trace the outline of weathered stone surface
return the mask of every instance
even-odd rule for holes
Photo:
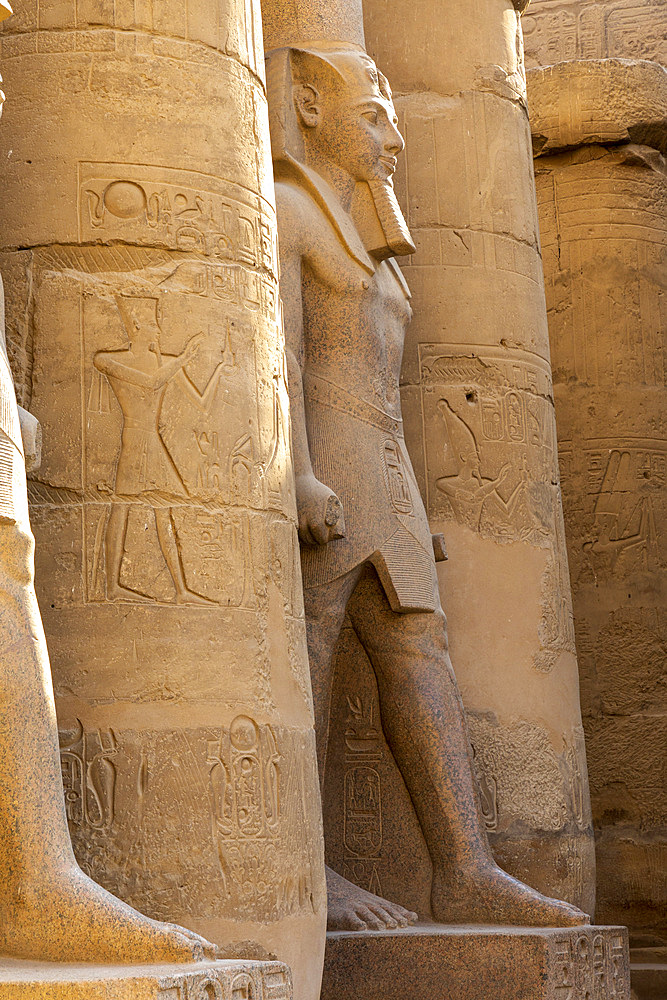
[[[531,129],[535,154],[545,154],[586,144],[634,143],[667,152],[667,69],[654,62],[613,59],[572,61],[529,71],[527,75]]]
[[[496,857],[509,871],[552,895],[570,899],[590,911],[594,905],[594,855],[568,573],[561,508],[548,335],[525,93],[520,18],[510,2],[448,5],[446,17],[436,4],[410,5],[398,31],[387,0],[365,0],[365,25],[369,48],[396,88],[396,106],[406,143],[405,167],[398,167],[396,187],[418,250],[401,263],[411,289],[414,317],[406,339],[401,385],[406,440],[432,529],[445,535],[450,559],[438,566],[441,596],[448,618],[452,658],[468,715],[483,796],[488,800],[487,828]],[[345,713],[335,723],[344,732]]]
[[[289,968],[277,962],[220,961],[203,963],[195,967],[161,965],[155,966],[97,966],[53,965],[4,960],[0,964],[0,1000],[237,1000],[242,997],[257,1000],[292,1000],[292,986]]]
[[[667,992],[667,963],[663,962],[646,963],[642,962],[632,962],[630,967],[633,990],[633,999],[636,995],[637,1000],[663,1000]]]
[[[593,927],[585,930],[426,926],[420,925],[396,932],[371,932],[361,935],[338,932],[328,933],[321,1000],[402,1000],[406,996],[430,996],[447,1000],[556,1000],[630,1000],[630,981],[626,929],[619,927]]]
[[[665,562],[667,558],[666,454],[664,336],[667,326],[664,289],[667,276],[667,172],[662,154],[667,136],[667,73],[658,65],[610,60],[600,63],[575,62],[529,73],[529,98],[540,154],[535,163],[555,390],[562,483],[594,821],[597,828],[598,918],[629,923],[634,943],[652,947],[666,946],[667,796],[660,762],[664,757],[665,705]],[[554,93],[558,93],[559,120],[551,132],[544,124],[554,119]],[[581,103],[560,99],[568,91],[582,95]],[[560,150],[568,136],[576,148]],[[594,122],[604,123],[596,142]]]
[[[523,17],[526,63],[529,68],[577,59],[590,60],[610,57],[615,58],[644,59],[667,63],[667,38],[665,34],[665,16],[663,0],[561,0],[532,0]]]
[[[2,264],[7,276],[10,348],[22,394],[45,430],[42,469],[30,484],[31,511],[37,542],[37,580],[52,657],[68,815],[75,849],[86,872],[151,916],[178,920],[251,957],[278,956],[292,964],[300,997],[315,999],[319,990],[325,909],[321,826],[296,531],[283,348],[277,290],[276,231],[258,2],[72,3],[26,4],[1,34],[2,64],[12,92],[0,135],[4,193],[0,213]]]

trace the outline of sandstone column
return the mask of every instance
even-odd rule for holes
[[[42,423],[45,443],[42,470],[30,486],[31,514],[37,540],[39,594],[53,664],[68,812],[77,858],[94,879],[153,917],[180,921],[226,946],[228,954],[276,955],[293,965],[297,997],[315,999],[319,992],[324,919],[321,825],[294,513],[283,346],[277,293],[275,226],[259,9],[254,0],[173,0],[162,4],[73,0],[53,4],[27,0],[2,33],[2,66],[11,92],[0,137],[4,187],[0,223],[3,245],[0,265],[7,287],[8,339],[23,398]]]
[[[665,866],[667,802],[660,762],[664,757],[664,681],[666,520],[665,359],[667,252],[667,127],[667,71],[654,62],[610,59],[565,62],[529,72],[529,94],[548,309],[566,526],[582,687],[582,705],[589,757],[594,821],[596,825],[599,919],[622,919],[632,927],[635,945],[654,946],[667,944]]]
[[[573,901],[591,913],[594,901],[594,854],[558,473],[548,337],[527,115],[519,15],[507,0],[436,5],[426,0],[400,5],[384,0],[366,0],[365,23],[368,50],[392,81],[406,144],[407,167],[399,191],[418,250],[404,270],[413,295],[414,318],[405,349],[403,399],[406,435],[434,532],[445,532],[450,561],[440,565],[443,603],[449,617],[452,654],[469,717],[488,829],[497,859],[509,871],[548,894]]]

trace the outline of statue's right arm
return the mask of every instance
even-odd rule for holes
[[[100,372],[109,377],[114,377],[122,381],[147,389],[155,389],[168,380],[169,374],[163,370],[164,366],[153,373],[145,373],[118,360],[114,355],[123,355],[127,353],[123,350],[116,352],[98,352],[94,358],[94,365]],[[174,370],[178,370],[179,365]]]
[[[112,352],[100,351],[94,357],[93,361],[94,365],[102,374],[146,388],[153,388],[153,377],[118,361],[116,355],[125,355],[125,351]]]
[[[290,186],[277,184],[277,197],[280,241],[280,291],[283,305],[286,345],[287,369],[296,489],[299,537],[306,544],[324,544],[334,539],[343,537],[345,532],[342,505],[336,495],[328,486],[317,479],[313,471],[309,447],[303,388],[303,375],[306,353],[304,334],[302,294],[302,264],[304,247],[301,242],[304,236],[306,223],[299,211],[298,196]]]

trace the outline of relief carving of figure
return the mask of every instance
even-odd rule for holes
[[[634,550],[640,558],[638,564],[647,570],[649,566],[649,558],[657,555],[656,534],[650,497],[638,495],[633,488],[631,473],[632,461],[630,453],[615,450],[610,453],[602,484],[595,504],[593,537],[583,542],[582,547],[592,567],[595,580],[613,578],[619,559],[630,550]]]
[[[95,367],[108,379],[122,411],[123,421],[120,451],[115,474],[115,493],[123,497],[139,499],[145,494],[157,496],[153,511],[159,545],[174,585],[177,603],[211,603],[208,599],[194,592],[187,586],[169,499],[187,497],[187,490],[160,435],[159,425],[162,403],[168,383],[179,375],[190,396],[195,396],[197,404],[205,408],[223,367],[223,360],[219,363],[203,394],[199,393],[184,373],[185,366],[198,350],[204,335],[195,333],[179,356],[162,355],[160,349],[160,329],[157,318],[157,298],[119,295],[116,300],[129,340],[129,346],[119,351],[99,351],[94,358]],[[107,597],[111,600],[153,600],[149,597],[121,582],[121,571],[131,502],[114,502],[111,506],[105,541],[106,559]]]
[[[507,513],[511,515],[511,503],[517,487],[506,504],[498,493],[498,487],[502,485],[511,470],[511,463],[504,464],[494,479],[482,476],[481,463],[478,446],[472,431],[452,406],[448,399],[444,398],[438,402],[438,410],[446,426],[454,457],[458,469],[457,474],[439,478],[436,482],[437,488],[447,496],[456,515],[465,523],[470,522],[471,526],[477,528],[479,524],[485,499],[492,495],[507,509]]]
[[[267,61],[269,93],[273,95],[272,141],[276,171],[281,263],[302,564],[320,774],[326,757],[333,656],[346,613],[371,662],[378,681],[383,729],[412,799],[433,862],[432,912],[436,921],[530,925],[574,925],[586,922],[586,915],[566,903],[547,898],[502,871],[492,858],[474,787],[471,754],[464,713],[448,652],[446,623],[439,597],[432,537],[403,436],[399,384],[405,332],[411,316],[410,294],[394,257],[415,250],[394,193],[392,178],[403,145],[388,83],[362,49],[335,43],[273,50]],[[336,929],[392,928],[417,919],[403,907],[364,891],[329,869],[329,928]]]
[[[78,866],[73,853],[66,818],[51,677],[45,638],[34,588],[34,540],[29,521],[26,479],[26,459],[32,469],[39,465],[39,425],[33,416],[17,406],[5,342],[4,295],[0,280],[0,682],[2,686],[0,718],[0,954],[42,961],[116,963],[187,962],[215,955],[216,947],[188,930],[149,919],[116,898],[86,876]]]

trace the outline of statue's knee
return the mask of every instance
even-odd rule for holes
[[[449,648],[446,616],[444,612],[441,608],[437,608],[433,613],[433,619],[432,630],[435,640],[443,652],[448,654]]]
[[[9,586],[27,587],[32,585],[34,578],[34,538],[29,527],[18,522],[4,521],[0,526],[0,572],[7,580]]]

